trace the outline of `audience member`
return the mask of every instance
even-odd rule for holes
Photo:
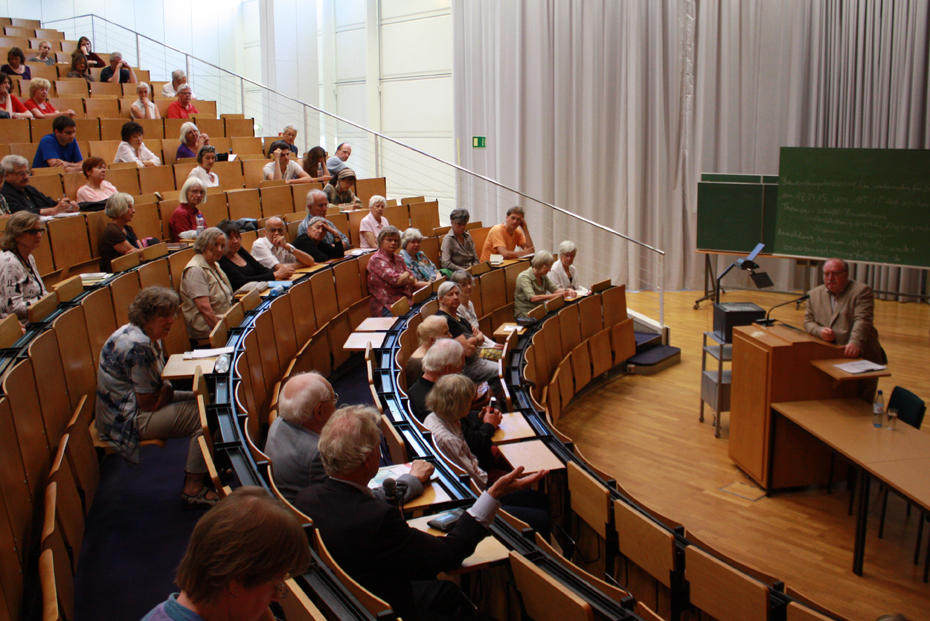
[[[45,228],[37,214],[29,211],[17,211],[7,221],[2,236],[2,252],[0,252],[0,319],[10,314],[16,314],[21,323],[26,323],[28,316],[28,308],[47,292],[32,254],[40,245]]]
[[[44,136],[39,142],[33,163],[33,168],[60,167],[66,172],[76,172],[82,170],[83,157],[76,139],[76,124],[72,118],[63,115],[55,118],[52,125],[53,132]]]
[[[336,178],[341,171],[347,167],[346,162],[350,156],[352,151],[351,146],[347,143],[340,143],[337,147],[335,154],[326,161],[326,166],[331,177]]]
[[[217,503],[217,495],[207,482],[205,462],[196,440],[202,433],[194,392],[175,391],[170,383],[161,378],[165,362],[164,353],[159,341],[168,334],[176,318],[179,302],[174,290],[162,287],[148,287],[138,293],[129,308],[129,322],[116,330],[107,340],[101,349],[97,378],[95,420],[98,433],[118,454],[131,463],[138,463],[140,459],[139,441],[148,439],[178,437],[189,437],[184,486],[181,496],[186,505],[207,506]]]
[[[181,306],[190,339],[194,342],[207,338],[210,332],[219,320],[219,316],[225,313],[233,303],[233,289],[224,272],[216,264],[225,254],[226,238],[222,231],[215,227],[208,227],[196,238],[193,247],[195,253],[183,270],[180,290]]]
[[[269,156],[271,160],[263,168],[263,180],[285,180],[288,184],[307,183],[311,181],[311,177],[307,174],[296,160],[290,159],[291,151],[287,142],[283,140],[276,140],[269,147]]]
[[[320,146],[315,146],[306,153],[303,159],[303,169],[310,177],[310,182],[320,182],[324,184],[328,184],[331,178],[325,165],[327,154],[324,148]]]
[[[144,129],[140,124],[130,120],[121,127],[121,140],[114,159],[114,163],[125,162],[134,162],[140,167],[160,166],[161,161],[153,152],[146,147],[143,141]]]
[[[377,596],[387,600],[395,613],[406,619],[471,618],[473,611],[456,586],[432,579],[438,572],[457,568],[484,537],[500,505],[499,497],[535,484],[546,472],[522,477],[522,467],[497,480],[460,518],[446,537],[435,537],[409,526],[395,506],[377,499],[365,491],[379,467],[381,437],[377,412],[371,408],[349,406],[337,410],[323,428],[318,445],[324,469],[329,477],[323,484],[310,486],[297,496],[296,506],[310,516],[335,560],[348,574]]]
[[[315,217],[310,220],[310,224],[307,233],[298,236],[293,243],[295,247],[310,255],[317,263],[344,257],[345,249],[340,238],[341,232],[329,224],[325,218]],[[335,241],[329,244],[324,240],[327,235]]]
[[[514,259],[526,256],[532,255],[535,251],[525,218],[523,207],[515,206],[507,210],[505,223],[494,225],[489,231],[484,243],[480,259],[480,261],[489,261],[491,254],[499,254],[505,259]],[[515,251],[519,246],[520,252]]]
[[[427,281],[432,281],[437,279],[441,275],[434,264],[420,248],[423,238],[422,232],[415,228],[408,228],[403,232],[401,243],[402,249],[401,254],[408,268],[418,280]]]
[[[21,48],[17,47],[11,47],[8,52],[7,58],[8,62],[0,67],[0,72],[13,76],[17,76],[24,80],[31,80],[31,70],[25,63],[25,56]]]
[[[117,51],[110,54],[109,61],[109,65],[101,71],[100,78],[100,82],[136,83],[137,80],[133,70],[128,61],[124,60],[121,53]]]
[[[137,99],[130,107],[131,116],[135,119],[157,119],[161,118],[158,108],[152,99],[150,85],[145,82],[139,82],[136,87]]]
[[[514,294],[514,314],[517,319],[527,317],[527,313],[534,307],[546,301],[560,297],[570,298],[574,296],[574,291],[558,288],[547,276],[554,262],[554,258],[548,251],[540,250],[534,254],[529,267],[517,276]]]
[[[406,387],[410,386],[420,378],[423,372],[422,364],[423,358],[432,345],[440,338],[451,339],[451,334],[448,329],[448,325],[443,317],[436,315],[430,315],[422,320],[417,327],[416,331],[418,340],[418,346],[407,359],[404,365],[405,371]]]
[[[576,279],[576,269],[573,264],[577,250],[576,244],[569,240],[563,240],[558,247],[558,260],[554,264],[549,273],[548,276],[555,286],[566,291],[573,291],[576,296],[583,296],[588,294],[589,290],[579,284]]]
[[[461,343],[465,351],[466,361],[463,373],[476,382],[497,380],[498,375],[498,363],[481,358],[477,349],[484,341],[484,337],[480,332],[476,335],[470,324],[458,316],[458,309],[461,304],[461,290],[458,284],[451,282],[443,282],[437,291],[437,298],[439,302],[439,309],[437,313],[446,319],[452,337]]]
[[[94,81],[88,65],[88,60],[81,52],[76,52],[72,55],[71,70],[68,72],[67,77],[82,78],[87,81],[88,85]]]
[[[24,157],[17,155],[6,155],[0,162],[4,181],[0,193],[3,199],[0,203],[0,210],[5,208],[8,214],[23,210],[32,212],[43,216],[50,216],[65,212],[78,211],[78,204],[64,196],[57,202],[29,184],[30,176],[29,163]]]
[[[29,58],[29,62],[39,62],[50,66],[56,64],[56,59],[51,50],[51,42],[44,40],[39,42],[38,50],[38,54]]]
[[[197,227],[197,216],[202,216],[198,205],[205,204],[207,199],[205,186],[199,178],[188,178],[181,187],[179,198],[181,202],[177,208],[173,211],[169,221],[170,240],[175,243],[181,240],[181,234],[187,231],[195,231]]]
[[[466,270],[478,262],[474,241],[467,229],[467,224],[470,218],[470,213],[466,209],[456,208],[450,214],[451,227],[444,237],[441,243],[440,268],[450,271],[461,270]]]
[[[204,145],[199,150],[197,154],[197,159],[198,165],[192,169],[188,174],[188,178],[195,178],[200,180],[206,188],[219,186],[218,174],[212,172],[212,168],[216,161],[216,151],[214,146],[210,145]]]
[[[325,193],[318,189],[314,188],[309,191],[306,197],[306,206],[307,214],[298,227],[298,236],[303,235],[308,233],[308,227],[311,219],[318,217],[323,218],[328,226],[338,231],[338,238],[341,239],[343,248],[347,249],[351,247],[348,237],[343,233],[329,220],[325,218],[327,210],[328,202]],[[335,238],[337,234],[327,229],[324,235],[324,243],[331,245],[335,245]]]
[[[221,268],[229,280],[234,291],[238,290],[247,283],[290,279],[294,272],[294,264],[278,263],[273,270],[265,267],[255,260],[251,254],[241,246],[241,234],[238,222],[231,220],[223,220],[217,226],[227,237],[225,253],[219,262]]]
[[[251,247],[252,254],[258,262],[267,268],[274,269],[277,264],[281,263],[295,265],[299,263],[304,266],[312,266],[315,262],[311,256],[287,241],[287,228],[281,217],[273,216],[265,220],[264,237],[257,238]]]
[[[145,246],[137,237],[130,223],[135,213],[133,197],[128,193],[118,192],[107,198],[105,212],[110,220],[101,232],[99,238],[98,245],[100,257],[100,271],[105,272],[111,272],[111,261],[119,256],[140,251]]]
[[[91,41],[87,37],[83,36],[79,38],[76,52],[80,52],[87,60],[88,64],[92,67],[98,68],[105,67],[107,63],[98,55],[92,51]]]
[[[191,158],[195,158],[200,150],[203,146],[209,144],[209,137],[206,133],[201,133],[193,122],[186,122],[181,125],[180,131],[179,144],[176,153],[176,159]]]
[[[369,213],[361,221],[359,226],[360,240],[360,248],[377,248],[376,241],[381,231],[386,227],[390,225],[387,218],[382,215],[386,207],[386,202],[385,198],[379,195],[375,195],[370,198],[369,205]]]
[[[470,273],[464,270],[457,270],[450,276],[450,281],[459,285],[460,291],[460,303],[457,312],[458,316],[467,322],[471,327],[473,335],[479,339],[477,343],[478,347],[489,348],[500,348],[501,346],[481,332],[477,315],[474,305],[470,298],[473,287],[473,283],[474,279]]]
[[[296,156],[299,156],[299,150],[295,143],[298,131],[293,125],[287,125],[280,134],[282,141],[288,145],[288,150]]]
[[[34,118],[32,114],[20,100],[11,92],[12,86],[12,79],[8,74],[0,73],[0,111],[4,111],[8,114],[9,118],[16,119],[29,119]]]
[[[54,107],[48,99],[48,93],[51,86],[50,82],[46,79],[38,77],[30,81],[29,90],[30,97],[26,100],[23,103],[35,118],[45,118],[61,114],[71,117],[75,116],[74,110],[70,109],[59,111]]]
[[[487,455],[488,465],[482,465],[467,441],[464,431],[464,423],[470,412],[470,406],[475,394],[475,384],[462,374],[450,374],[440,378],[427,397],[427,405],[431,413],[424,419],[424,424],[431,433],[433,441],[445,457],[465,470],[479,489],[483,489],[510,470],[509,464],[501,457],[494,456],[491,451],[490,437],[487,438]],[[514,493],[499,498],[505,510],[526,522],[548,540],[551,525],[546,496],[530,490]],[[496,419],[500,423],[500,413],[496,411]],[[486,413],[491,408],[485,408]]]
[[[274,618],[268,606],[288,593],[284,580],[302,573],[310,566],[311,558],[304,530],[292,511],[286,508],[263,488],[244,486],[236,489],[202,517],[195,526],[185,553],[178,567],[176,581],[181,590],[173,594],[143,617],[143,621],[198,621],[218,619],[235,619],[239,621],[264,621]]]
[[[354,171],[348,168],[344,168],[338,173],[338,177],[334,177],[323,189],[327,196],[329,203],[335,205],[347,205],[346,209],[353,209],[358,207],[361,203],[360,199],[355,195],[352,189],[356,181],[356,177]],[[333,184],[335,178],[335,187]]]
[[[192,115],[199,113],[198,109],[191,103],[192,93],[190,86],[186,84],[180,86],[177,92],[177,100],[171,103],[166,110],[165,118],[171,118],[184,119],[188,118]]]
[[[367,283],[370,296],[370,311],[372,316],[391,316],[390,308],[396,301],[405,296],[412,301],[413,291],[428,284],[417,280],[407,268],[403,260],[397,253],[400,241],[400,233],[394,226],[386,226],[380,232],[377,239],[378,249],[371,257],[367,266]]]
[[[171,72],[171,81],[163,85],[161,93],[164,98],[176,97],[178,89],[183,85],[187,84],[187,76],[183,70],[178,69]],[[193,97],[193,92],[191,96]]]
[[[118,191],[116,187],[106,179],[107,166],[105,161],[101,158],[97,157],[90,157],[83,161],[82,166],[82,171],[86,179],[86,183],[78,188],[76,195],[78,202],[92,202],[103,201],[107,199]]]

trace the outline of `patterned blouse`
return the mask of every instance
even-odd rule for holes
[[[410,298],[414,289],[413,284],[403,285],[396,284],[399,277],[404,273],[409,273],[402,257],[379,249],[371,258],[367,267],[367,280],[368,290],[371,296],[370,303],[371,316],[381,316],[384,310],[390,311],[391,305],[403,296]]]
[[[467,444],[460,423],[453,428],[435,413],[430,413],[424,420],[424,424],[430,431],[437,447],[442,451],[444,455],[453,461],[468,473],[477,486],[481,489],[487,488],[487,473],[480,467],[477,459]]]
[[[138,412],[136,393],[153,394],[160,392],[162,384],[161,372],[164,366],[164,355],[159,344],[151,340],[140,327],[130,323],[119,327],[106,341],[101,351],[97,379],[96,402],[96,423],[100,433],[122,457],[133,463],[138,463],[140,456],[138,430],[135,423]]]
[[[419,281],[431,281],[436,278],[438,271],[436,267],[423,251],[418,251],[414,258],[405,250],[401,250],[401,254],[407,267]]]
[[[30,254],[27,261],[23,261],[16,252],[9,250],[0,252],[0,319],[14,312],[23,323],[27,320],[28,308],[47,292],[40,276],[34,257]]]

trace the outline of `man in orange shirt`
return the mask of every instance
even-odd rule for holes
[[[523,207],[515,206],[507,210],[505,222],[494,226],[488,232],[480,257],[480,261],[489,261],[491,254],[500,254],[505,259],[513,259],[533,255],[535,251],[533,243],[525,220]],[[519,251],[515,250],[519,247]]]
[[[165,114],[165,118],[174,118],[187,119],[191,115],[200,113],[191,102],[192,96],[191,86],[184,84],[178,87],[177,96],[177,100],[169,105]]]

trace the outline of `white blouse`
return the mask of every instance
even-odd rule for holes
[[[140,167],[144,166],[145,162],[152,161],[156,166],[161,164],[161,160],[142,143],[137,153],[128,142],[122,141],[119,145],[114,159],[114,163],[127,162],[135,162]]]
[[[208,172],[201,166],[197,166],[190,171],[188,178],[194,177],[202,181],[206,187],[215,187],[219,185],[218,175],[216,173]]]

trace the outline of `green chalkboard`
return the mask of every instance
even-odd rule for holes
[[[782,147],[780,159],[779,182],[774,238],[774,252],[780,255],[824,258],[836,256],[851,260],[930,267],[930,151],[897,149],[835,149]]]
[[[776,198],[778,189],[776,176],[713,173],[702,175],[698,187],[697,244],[699,250],[715,251],[750,252],[760,240],[767,245],[764,253],[770,253],[774,234]]]

